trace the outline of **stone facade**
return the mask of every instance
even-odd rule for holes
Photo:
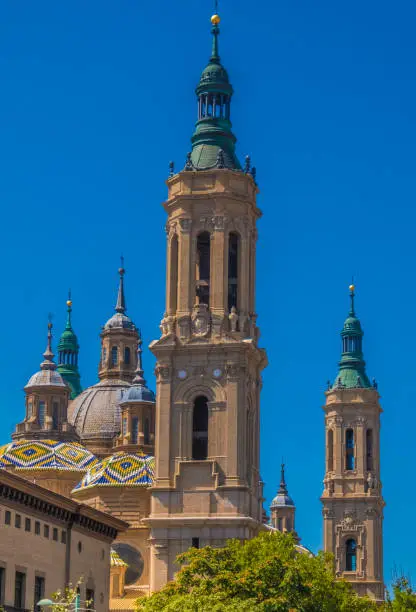
[[[93,598],[96,612],[107,612],[110,574],[110,547],[117,534],[127,528],[127,523],[61,496],[50,492],[44,488],[28,482],[13,474],[0,469],[0,606],[12,609],[31,610],[42,597],[49,597],[70,582],[75,585],[83,577],[80,587],[81,601]]]
[[[322,497],[324,525],[324,549],[334,554],[337,575],[346,578],[360,595],[366,595],[381,601],[384,597],[382,527],[384,502],[381,491],[379,450],[380,446],[380,413],[379,396],[376,389],[357,389],[334,389],[328,392],[325,407],[326,445],[326,472],[324,482],[324,492]]]
[[[261,384],[261,371],[266,364],[265,352],[257,346],[258,332],[254,310],[255,277],[256,221],[261,214],[256,205],[257,188],[251,176],[225,169],[201,172],[182,172],[168,181],[169,195],[164,207],[168,214],[167,233],[168,242],[166,312],[161,324],[162,336],[150,346],[157,358],[156,443],[156,468],[149,521],[151,532],[151,591],[157,590],[173,577],[177,568],[174,563],[176,555],[192,546],[221,545],[229,538],[245,539],[255,536],[262,523],[262,485],[259,470],[259,399]]]

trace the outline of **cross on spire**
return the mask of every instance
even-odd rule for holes
[[[124,258],[125,257],[121,256],[120,261],[121,261],[121,265],[119,269],[120,280],[119,285],[117,301],[115,309],[118,313],[124,314],[126,310],[126,306],[124,292],[124,280],[123,278],[125,273],[124,264]]]

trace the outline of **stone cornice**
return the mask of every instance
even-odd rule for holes
[[[124,531],[129,527],[127,523],[86,505],[77,503],[66,497],[50,491],[4,470],[0,470],[0,498],[14,505],[21,506],[21,511],[25,512],[25,507],[29,510],[45,514],[56,520],[66,524],[76,525],[99,536],[114,539],[119,531]]]

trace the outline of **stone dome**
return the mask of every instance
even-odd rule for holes
[[[53,440],[26,440],[22,440],[14,441],[0,448],[0,468],[14,468],[17,470],[46,470],[55,469],[69,471],[86,471],[97,463],[96,457],[88,450],[77,442],[65,442]]]
[[[133,384],[127,391],[123,392],[122,396],[121,405],[125,403],[136,402],[155,402],[155,396],[154,392],[150,390],[147,386],[143,385],[139,385]]]
[[[112,380],[106,379],[86,389],[77,397],[73,401],[70,406],[71,413],[69,417],[69,422],[74,425],[77,433],[82,440],[85,440],[98,437],[105,440],[110,440],[120,433],[121,423],[121,417],[120,402],[122,398],[122,392],[131,386],[128,382],[121,380]]]
[[[128,329],[135,330],[136,328],[132,320],[125,314],[120,312],[116,312],[107,322],[104,326],[104,330],[113,329]]]
[[[97,486],[152,486],[154,477],[155,461],[153,456],[140,453],[128,453],[121,451],[100,461],[89,470],[78,485],[74,488],[74,492]]]
[[[273,499],[270,507],[272,509],[280,507],[293,507],[295,506],[294,502],[290,496],[288,494],[282,493],[279,492]]]
[[[44,369],[39,371],[32,375],[24,389],[27,389],[33,387],[45,386],[49,386],[63,388],[68,386],[58,371],[51,369]]]

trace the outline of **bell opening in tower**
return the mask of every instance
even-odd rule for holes
[[[207,398],[203,396],[199,396],[194,400],[193,415],[193,427],[192,450],[192,458],[195,460],[206,460],[208,455],[208,402]]]
[[[210,234],[207,232],[203,232],[198,235],[197,242],[196,274],[196,291],[197,303],[209,306],[210,292]]]
[[[228,310],[231,311],[232,307],[238,308],[238,279],[239,257],[239,235],[233,232],[229,234],[228,264]]]

